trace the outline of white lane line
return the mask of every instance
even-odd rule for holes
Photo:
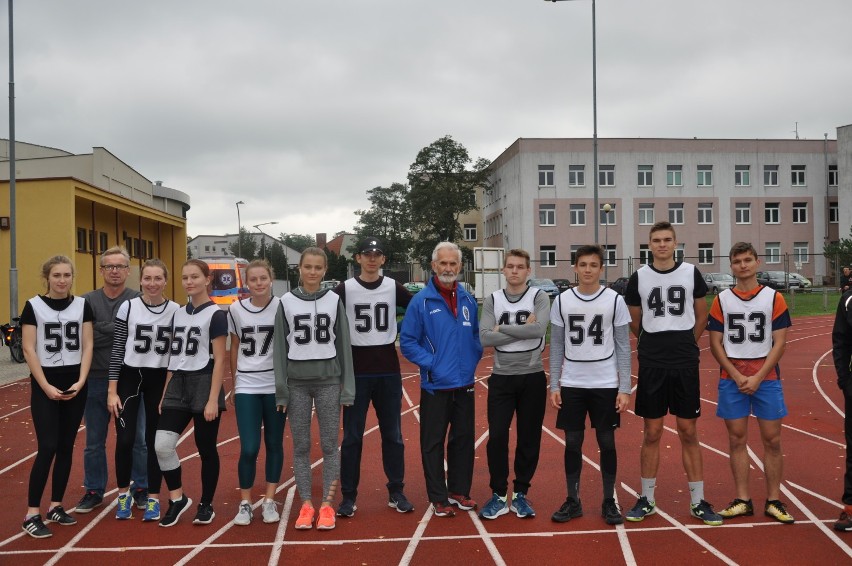
[[[402,566],[408,566],[412,559],[421,540],[423,540],[423,534],[433,514],[433,507],[430,503],[427,508],[407,546],[403,555],[400,560],[399,565]]]
[[[0,416],[0,420],[8,418],[18,413],[26,410],[30,408],[30,404],[19,409],[9,413],[5,415]]]
[[[499,551],[494,543],[490,534],[484,526],[474,510],[471,510],[467,512],[476,527],[476,529],[494,561],[495,565],[500,566],[507,566]]]
[[[819,393],[824,399],[841,417],[845,418],[845,411],[841,410],[829,397],[822,388],[817,375],[819,366],[823,359],[833,352],[833,350],[827,350],[814,364],[812,370],[812,379]]]
[[[286,528],[293,504],[295,496],[295,487],[291,487],[288,491],[281,515],[281,519],[279,523],[268,563],[269,566],[274,566],[279,564],[281,553],[286,532]]]
[[[790,486],[803,492],[811,496],[842,510],[844,507],[843,505],[830,498],[810,490],[802,486],[791,481],[786,481]]]

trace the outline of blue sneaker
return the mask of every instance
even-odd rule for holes
[[[705,525],[718,526],[723,524],[723,517],[715,512],[711,504],[702,499],[699,503],[690,506],[690,512],[692,516],[704,522]]]
[[[145,522],[157,521],[160,520],[160,505],[159,500],[155,499],[149,497],[147,501],[145,512],[142,520]]]
[[[525,494],[523,493],[515,493],[514,492],[510,509],[520,518],[530,518],[535,517],[535,510],[530,506]]]
[[[116,519],[121,520],[127,520],[132,519],[132,507],[134,502],[129,494],[126,493],[119,496],[116,513]]]
[[[638,499],[636,504],[625,514],[625,520],[633,522],[641,522],[645,517],[656,513],[655,502],[649,502],[646,497],[643,496]]]
[[[479,516],[486,519],[495,519],[500,516],[509,513],[509,505],[507,501],[507,497],[501,497],[495,492],[482,509]]]

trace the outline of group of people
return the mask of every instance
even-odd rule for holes
[[[758,255],[751,243],[736,243],[728,254],[737,286],[719,293],[708,310],[706,284],[696,266],[675,260],[676,235],[671,223],[653,225],[648,243],[654,261],[631,275],[624,297],[600,284],[605,252],[597,245],[580,246],[572,259],[578,285],[551,299],[526,283],[531,273],[529,253],[518,249],[506,251],[503,269],[507,286],[484,299],[480,316],[477,302],[457,281],[462,265],[461,249],[452,242],[439,242],[432,254],[433,277],[416,296],[380,272],[386,258],[378,238],[360,241],[355,257],[361,273],[330,290],[321,286],[328,265],[323,249],[307,248],[299,258],[300,286],[278,299],[272,293],[273,269],[262,259],[251,262],[245,272],[250,296],[221,311],[209,298],[210,272],[205,262],[191,259],[182,266],[181,283],[189,301],[184,307],[163,297],[169,273],[162,261],[149,259],[141,268],[141,294],[125,289],[131,260],[123,248],[110,248],[100,257],[104,287],[79,298],[71,295],[74,268],[67,256],[52,257],[42,268],[48,291],[27,301],[22,316],[24,351],[32,378],[32,416],[39,447],[30,476],[24,531],[36,538],[52,536],[47,524],[74,525],[77,520],[62,507],[77,429],[86,414],[85,493],[73,512],[86,513],[103,504],[107,475],[105,444],[110,417],[115,424],[116,519],[131,519],[134,506],[144,510],[142,519],[173,527],[193,503],[183,490],[177,443],[191,422],[201,463],[201,494],[193,524],[210,524],[220,468],[216,443],[225,400],[223,384],[226,365],[234,378],[234,404],[241,445],[238,472],[241,501],[233,524],[249,526],[258,507],[266,524],[281,520],[274,498],[284,464],[283,433],[288,416],[293,440],[293,471],[301,504],[295,529],[334,529],[337,517],[355,516],[367,414],[372,403],[378,420],[388,506],[403,514],[415,509],[404,493],[404,446],[401,430],[402,375],[396,348],[397,333],[402,354],[420,369],[420,451],[428,501],[436,518],[479,508],[471,497],[475,447],[475,372],[486,345],[494,348],[493,372],[487,381],[489,499],[478,512],[486,520],[512,512],[523,519],[536,516],[528,495],[539,460],[542,429],[548,402],[565,437],[564,462],[567,498],[550,518],[560,524],[583,515],[580,481],[587,414],[599,448],[602,483],[601,516],[609,525],[641,521],[656,512],[655,492],[664,416],[674,414],[690,496],[689,514],[708,525],[755,513],[748,482],[747,422],[750,414],[756,416],[764,450],[766,485],[764,514],[786,524],[795,521],[779,498],[783,464],[779,432],[786,410],[778,367],[791,319],[782,295],[757,283]],[[709,329],[711,352],[720,365],[717,413],[728,429],[735,498],[718,513],[705,498],[697,419],[701,413],[698,338]],[[643,419],[639,498],[624,514],[615,501],[617,462],[615,432],[632,396],[630,333],[639,339],[635,413]],[[834,330],[834,360],[848,409],[852,410],[852,292],[845,293],[839,305]],[[323,462],[319,510],[312,499],[311,419],[316,411]],[[852,531],[852,455],[847,455],[843,514],[834,528]],[[252,496],[262,436],[266,451],[264,497],[253,504]],[[514,480],[509,491],[509,431],[515,418]],[[51,501],[43,517],[39,508],[53,466]],[[168,489],[168,509],[161,517],[159,492],[164,478]],[[550,328],[549,380],[541,357]],[[852,424],[846,419],[846,441],[852,443]],[[398,332],[396,315],[405,313]],[[341,409],[344,435],[339,443]]]

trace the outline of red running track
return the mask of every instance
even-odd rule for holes
[[[379,439],[373,414],[368,422],[358,509],[353,519],[339,519],[335,531],[295,531],[292,526],[299,508],[293,486],[289,426],[285,443],[285,471],[278,499],[284,506],[282,523],[267,525],[259,521],[259,509],[251,526],[238,528],[231,523],[239,502],[236,473],[239,446],[233,409],[224,415],[220,433],[221,478],[214,505],[217,515],[211,526],[193,526],[186,515],[176,527],[165,529],[142,523],[140,510],[131,522],[114,520],[114,482],[108,487],[107,504],[86,515],[79,515],[76,527],[50,526],[55,534],[51,539],[35,540],[21,532],[28,476],[36,446],[29,415],[29,381],[24,379],[0,388],[0,480],[7,498],[0,510],[0,564],[233,564],[317,563],[370,565],[459,563],[471,564],[722,564],[831,564],[852,563],[852,533],[835,533],[831,527],[839,512],[844,461],[843,402],[835,382],[830,352],[831,316],[798,318],[788,333],[788,347],[781,364],[789,415],[785,420],[783,438],[785,469],[782,498],[798,522],[784,526],[758,513],[765,498],[761,461],[762,447],[754,424],[751,428],[751,490],[758,512],[755,516],[728,521],[722,527],[708,527],[688,516],[689,497],[672,419],[663,440],[657,491],[658,514],[641,522],[610,528],[599,515],[601,485],[593,435],[587,434],[581,492],[586,516],[561,525],[548,519],[565,498],[562,433],[554,428],[555,412],[549,408],[543,429],[542,456],[529,496],[539,516],[521,520],[510,514],[493,521],[481,520],[472,512],[449,519],[433,517],[427,505],[418,448],[419,386],[413,367],[404,361],[403,434],[406,440],[407,494],[415,505],[415,512],[402,515],[387,507]],[[723,421],[715,417],[717,369],[708,350],[707,334],[701,339],[703,415],[698,423],[703,449],[706,498],[721,509],[734,495],[727,454],[727,437]],[[632,506],[639,488],[639,454],[643,421],[631,413],[624,416],[617,437],[619,468],[616,496],[623,507]],[[482,504],[490,495],[485,451],[487,379],[492,359],[489,348],[477,371],[477,442],[473,497]],[[200,490],[198,460],[191,437],[180,445],[187,494],[196,499]],[[83,434],[78,434],[74,466],[64,505],[71,508],[81,494]],[[108,441],[111,474],[113,432]],[[314,484],[321,485],[318,466]],[[321,458],[315,442],[313,457]]]

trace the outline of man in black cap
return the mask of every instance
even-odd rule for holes
[[[355,504],[360,477],[360,465],[367,412],[371,401],[377,416],[382,443],[382,457],[385,474],[387,478],[388,506],[402,513],[413,511],[413,507],[404,494],[404,446],[401,433],[401,412],[402,382],[400,365],[395,343],[397,335],[396,315],[397,307],[407,308],[412,295],[399,283],[382,275],[380,271],[386,260],[382,244],[377,238],[368,236],[359,243],[355,259],[361,268],[361,274],[338,285],[334,290],[344,303],[349,323],[356,385],[355,403],[343,409],[344,434],[341,449],[341,488],[343,499],[336,512],[339,517],[352,517],[357,509]]]

